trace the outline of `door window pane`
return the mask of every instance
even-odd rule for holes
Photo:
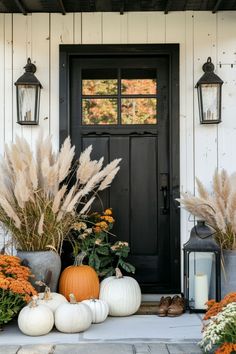
[[[153,98],[123,98],[121,104],[121,118],[122,124],[156,124],[157,122],[156,113],[157,115],[157,99]]]
[[[83,70],[82,71],[82,94],[85,95],[113,95],[117,94],[117,88],[118,84],[117,75],[117,70],[115,69],[85,69]]]
[[[109,125],[110,124],[117,124],[117,99],[103,99],[99,98],[97,99],[93,98],[89,98],[87,99],[82,99],[82,124],[86,125],[97,124]]]
[[[157,89],[156,70],[152,69],[122,69],[121,76],[121,93],[124,95],[130,95],[128,94],[137,95],[154,95],[157,93]]]

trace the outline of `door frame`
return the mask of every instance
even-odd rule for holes
[[[171,271],[171,282],[172,286],[168,293],[178,293],[181,289],[181,272],[180,225],[180,212],[177,203],[175,199],[179,197],[180,189],[180,169],[179,165],[180,161],[179,151],[179,44],[90,44],[82,45],[84,44],[66,45],[59,45],[60,50],[59,63],[59,77],[60,81],[59,88],[59,137],[60,145],[70,133],[70,65],[72,57],[100,56],[98,57],[108,56],[120,56],[129,55],[130,57],[138,55],[153,56],[164,55],[169,57],[169,101],[168,105],[169,125],[169,162],[170,184],[170,249]]]

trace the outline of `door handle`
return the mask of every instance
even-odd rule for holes
[[[161,214],[163,215],[167,215],[169,212],[169,196],[168,194],[169,188],[168,173],[161,173],[160,178],[160,190],[162,193],[162,201]]]

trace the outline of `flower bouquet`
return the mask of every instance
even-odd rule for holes
[[[236,353],[236,293],[231,293],[226,296],[219,303],[214,300],[207,301],[208,309],[204,317],[204,320],[207,321],[203,329],[203,337],[199,345],[203,349],[205,353],[226,354]]]
[[[29,268],[21,265],[18,257],[0,254],[0,328],[5,324],[12,320],[25,305],[30,301],[32,295],[36,295],[37,293],[28,280],[31,275]]]
[[[81,218],[81,221],[73,225],[73,231],[70,237],[73,249],[74,257],[76,257],[80,251],[85,255],[84,262],[93,267],[96,271],[100,278],[108,277],[115,273],[115,268],[121,267],[127,272],[135,273],[135,267],[125,260],[128,256],[130,250],[128,242],[120,241],[115,240],[116,236],[111,233],[115,220],[112,214],[112,209],[108,208],[102,214],[96,212]]]

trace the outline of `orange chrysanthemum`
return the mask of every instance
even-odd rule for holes
[[[7,291],[11,291],[13,293],[20,294],[25,301],[29,301],[31,296],[37,294],[36,290],[33,287],[28,280],[31,275],[30,269],[20,264],[21,260],[18,257],[6,255],[0,255],[0,289]]]
[[[225,296],[220,302],[216,302],[215,300],[209,300],[207,303],[208,309],[204,317],[204,320],[208,320],[209,319],[213,316],[217,315],[222,309],[230,303],[235,302],[236,302],[236,292],[232,292]]]
[[[236,352],[236,344],[232,343],[223,343],[217,350],[216,348],[215,354],[231,354]]]

